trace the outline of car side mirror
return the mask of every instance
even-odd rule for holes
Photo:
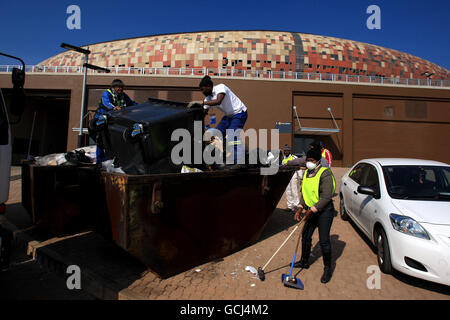
[[[358,193],[372,196],[376,198],[378,195],[378,194],[373,188],[365,186],[358,186],[357,191]]]

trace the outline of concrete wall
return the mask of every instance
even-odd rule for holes
[[[445,148],[446,141],[450,140],[450,90],[443,88],[432,88],[336,83],[324,81],[269,80],[213,77],[214,84],[223,83],[230,87],[248,107],[249,115],[245,128],[266,129],[275,129],[275,122],[290,122],[294,124],[292,133],[281,133],[279,145],[293,144],[294,131],[298,129],[297,120],[294,116],[292,106],[296,105],[302,127],[336,128],[327,109],[331,108],[340,132],[324,139],[337,159],[333,165],[349,166],[362,158],[375,157],[414,157],[432,159],[450,163],[450,149]],[[127,86],[126,90],[138,103],[150,97],[179,101],[202,100],[202,95],[198,90],[199,77],[141,76],[120,75]],[[77,135],[71,128],[79,126],[82,85],[82,75],[43,75],[27,74],[25,87],[40,89],[70,89],[71,93],[67,149],[76,148]],[[102,89],[106,88],[117,75],[89,75],[87,83],[88,89],[88,109],[95,109]],[[0,74],[0,88],[11,88],[10,74]],[[216,112],[219,122],[222,112]]]

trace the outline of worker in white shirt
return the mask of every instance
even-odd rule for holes
[[[298,170],[294,172],[294,173],[289,184],[288,185],[286,191],[287,207],[285,210],[292,213],[296,212],[299,204],[299,198],[298,187],[300,186],[303,175],[303,170]],[[289,161],[296,159],[297,157],[291,153],[291,148],[286,144],[283,150],[284,154],[284,158],[282,161],[282,165],[287,165]]]
[[[195,104],[202,104],[206,113],[207,113],[210,108],[215,107],[223,112],[224,116],[216,127],[222,134],[222,137],[227,139],[227,146],[232,149],[234,145],[234,163],[237,163],[238,159],[240,160],[244,159],[244,147],[237,130],[241,129],[242,130],[246,122],[248,116],[247,112],[247,108],[243,102],[224,84],[213,85],[213,80],[208,76],[204,76],[198,86],[206,98],[202,101],[193,101],[188,104],[188,108],[192,107]],[[226,137],[226,131],[228,129],[236,130],[233,137]]]

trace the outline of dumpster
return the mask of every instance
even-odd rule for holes
[[[189,269],[200,264],[226,256],[256,242],[281,198],[297,167],[281,167],[277,174],[262,176],[259,169],[229,170],[181,174],[132,175],[116,173],[101,172],[104,183],[107,206],[110,219],[112,239],[121,247],[137,258],[161,278],[166,278]]]
[[[107,127],[101,132],[107,158],[114,159],[116,167],[121,167],[125,173],[133,174],[175,173],[180,172],[182,166],[173,164],[170,158],[172,149],[178,142],[171,140],[172,132],[177,129],[186,129],[194,137],[194,121],[200,121],[200,134],[203,134],[203,122],[204,112],[202,108],[186,108],[187,103],[162,100],[150,98],[147,102],[126,108],[122,111],[112,112],[107,119]]]
[[[40,166],[31,161],[22,161],[22,204],[30,216],[34,225],[38,225],[44,230],[54,236],[60,236],[66,234],[79,232],[85,230],[95,230],[107,238],[110,238],[110,229],[103,184],[99,174],[99,169],[94,165],[72,166]]]

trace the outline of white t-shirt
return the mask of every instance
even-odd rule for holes
[[[214,86],[212,91],[212,95],[206,97],[204,101],[209,101],[217,99],[218,93],[224,93],[225,95],[220,105],[213,106],[209,106],[205,105],[203,108],[208,109],[212,107],[216,107],[223,111],[226,116],[231,116],[247,110],[246,106],[242,102],[226,85],[222,84],[217,84],[219,85]]]

